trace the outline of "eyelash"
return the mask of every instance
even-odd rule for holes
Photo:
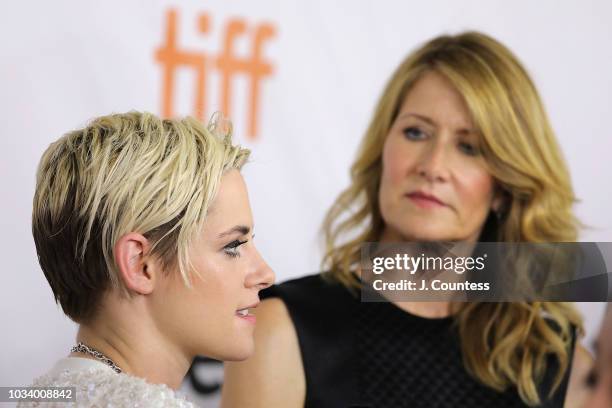
[[[463,142],[459,144],[461,148],[464,153],[470,156],[477,156],[479,153],[478,148],[473,145],[468,143]],[[468,146],[469,150],[465,150],[464,147]]]
[[[226,254],[227,255],[232,258],[236,258],[240,256],[240,252],[238,252],[239,247],[249,241],[247,240],[242,241],[238,240],[234,240],[225,246],[223,249]]]
[[[598,382],[598,377],[597,373],[594,368],[589,371],[588,375],[585,380],[586,385],[590,388],[595,388]]]
[[[410,140],[423,140],[423,138],[422,137],[418,138],[415,138],[410,135],[410,132],[417,131],[421,134],[424,135],[426,135],[427,134],[420,129],[421,128],[416,127],[412,126],[414,127],[409,127],[404,129],[403,132],[404,136]]]
[[[428,134],[417,127],[412,126],[404,129],[403,132],[404,136],[409,140],[414,141],[419,141],[424,139]],[[467,155],[472,156],[477,156],[479,153],[478,148],[471,144],[462,141],[459,145],[460,150]],[[415,131],[418,131],[422,136],[418,137],[414,137],[410,133]]]

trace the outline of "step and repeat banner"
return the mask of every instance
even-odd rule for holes
[[[3,266],[0,276],[0,306],[2,334],[0,338],[0,386],[25,385],[44,372],[73,345],[75,325],[62,315],[38,266],[30,228],[35,169],[41,154],[54,139],[100,115],[137,109],[165,116],[192,115],[205,121],[218,109],[233,120],[235,140],[253,150],[251,162],[244,168],[255,218],[258,247],[281,281],[319,271],[321,255],[319,228],[325,211],[348,181],[348,170],[384,83],[408,52],[435,35],[478,29],[498,39],[515,52],[530,72],[540,92],[568,162],[579,201],[575,210],[585,226],[581,241],[612,241],[612,136],[608,122],[612,116],[612,24],[612,3],[605,1],[403,1],[131,1],[108,0],[103,2],[58,0],[51,2],[37,1],[3,2],[0,6],[0,123],[1,219],[3,232],[0,236]],[[222,364],[202,358],[194,366],[183,389],[204,406],[217,406]],[[587,325],[587,347],[598,327],[602,303],[580,303]]]

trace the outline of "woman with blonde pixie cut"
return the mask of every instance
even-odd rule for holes
[[[162,120],[148,113],[129,112],[96,118],[84,128],[70,132],[49,146],[39,164],[33,209],[32,228],[40,265],[57,301],[66,315],[79,324],[77,341],[69,357],[61,359],[51,371],[34,381],[35,386],[76,387],[77,406],[192,406],[174,394],[196,354],[223,360],[246,359],[253,351],[253,334],[255,319],[250,310],[258,305],[258,291],[272,284],[274,275],[253,245],[253,222],[245,184],[239,171],[249,156],[248,150],[232,145],[229,123],[218,117],[206,128],[193,118]]]
[[[580,398],[580,375],[570,375],[570,371],[584,372],[589,355],[575,347],[576,334],[582,330],[581,318],[569,303],[491,303],[409,302],[363,303],[359,302],[361,245],[367,242],[555,242],[576,240],[579,225],[572,211],[574,197],[567,168],[537,92],[525,69],[508,49],[491,37],[473,31],[457,35],[436,37],[410,54],[395,71],[383,92],[351,169],[351,185],[336,199],[323,224],[327,249],[324,262],[327,272],[287,282],[270,289],[258,312],[259,326],[255,334],[258,351],[246,362],[228,364],[224,394],[226,407],[466,407],[577,406]],[[241,391],[248,381],[249,393]]]

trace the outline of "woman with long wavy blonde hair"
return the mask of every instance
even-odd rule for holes
[[[272,288],[257,313],[260,324],[256,333],[257,353],[245,363],[228,364],[223,399],[225,406],[306,407],[371,406],[375,407],[574,406],[581,400],[580,375],[589,357],[575,342],[582,329],[581,318],[569,303],[404,302],[359,304],[361,246],[366,242],[481,241],[520,242],[561,242],[577,240],[579,223],[571,211],[575,200],[569,173],[537,92],[525,69],[508,49],[491,37],[473,31],[457,35],[436,37],[409,55],[394,72],[378,103],[351,170],[351,185],[341,193],[322,223],[326,242],[325,273],[294,280]]]

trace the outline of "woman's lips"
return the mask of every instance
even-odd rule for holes
[[[252,314],[250,308],[243,308],[245,309],[241,309],[236,312],[236,316],[243,320],[247,321],[247,322],[255,324],[256,322],[256,316]]]
[[[406,195],[413,203],[422,208],[437,208],[446,207],[447,205],[438,199],[434,196],[425,193],[419,192],[414,192],[406,194]]]

